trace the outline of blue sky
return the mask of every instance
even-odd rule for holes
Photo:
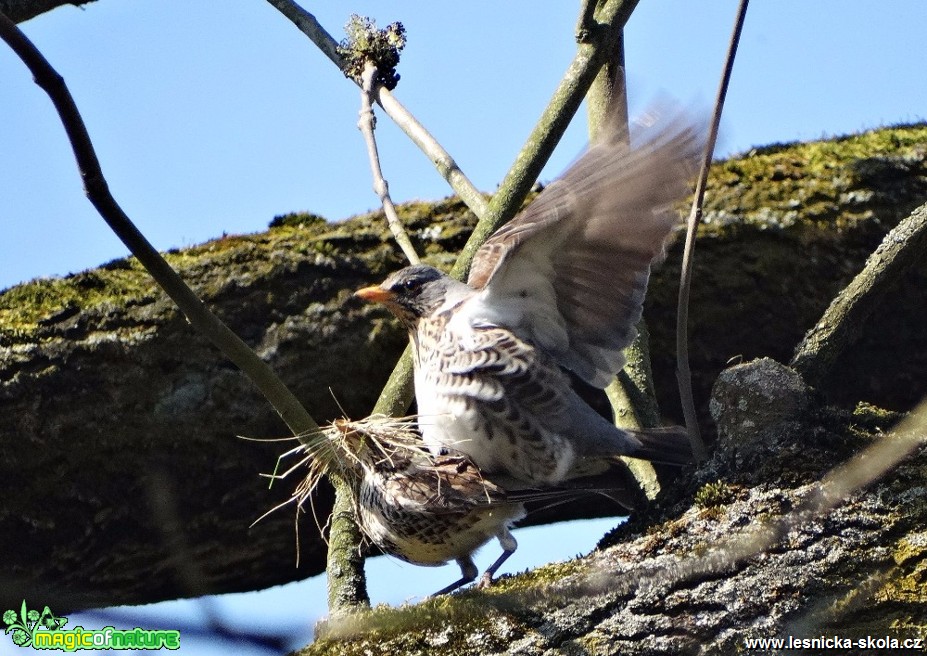
[[[158,249],[188,246],[223,234],[261,232],[274,215],[304,209],[336,220],[376,207],[363,143],[356,127],[359,93],[307,39],[262,0],[100,0],[83,8],[63,7],[21,26],[67,81],[87,123],[114,196]],[[724,116],[719,154],[742,152],[756,145],[840,134],[927,117],[927,39],[927,3],[899,0],[890,5],[832,0],[754,0],[750,8]],[[338,40],[350,12],[369,15],[382,24],[401,19],[409,35],[396,95],[448,149],[477,186],[490,192],[502,178],[576,51],[572,35],[578,2],[532,2],[406,3],[368,0],[305,5]],[[86,200],[62,130],[48,100],[12,53],[0,46],[0,269],[0,289],[24,280],[79,271],[127,254]],[[713,98],[736,5],[735,1],[642,0],[626,32],[631,105],[638,108],[664,92],[685,103],[708,108]],[[450,192],[427,160],[385,116],[380,118],[378,134],[382,163],[394,201],[441,198]],[[591,549],[609,522],[584,529],[557,527],[515,533],[523,546],[508,572]],[[453,567],[435,572],[380,559],[371,575],[374,602],[395,603],[431,592],[457,575]],[[295,621],[309,622],[324,614],[324,583],[306,583],[276,601],[230,600],[231,607],[290,609]],[[586,142],[584,116],[579,116],[541,178],[550,180],[576,156]],[[492,546],[482,560],[496,557]]]
[[[100,0],[81,9],[65,6],[25,24],[23,28],[65,77],[83,113],[115,196],[153,243],[161,249],[194,244],[222,234],[261,231],[275,214],[306,209],[335,220],[376,207],[361,138],[356,128],[358,93],[300,32],[262,0],[225,0],[219,12],[213,2],[184,0]],[[844,133],[923,117],[927,111],[923,25],[927,24],[927,4],[895,1],[889,11],[877,3],[769,0],[752,3],[726,109],[720,153],[745,150],[755,145]],[[503,176],[576,50],[572,37],[577,2],[546,3],[540,12],[532,2],[509,0],[503,3],[474,2],[451,9],[446,3],[326,2],[310,8],[337,39],[350,11],[371,15],[382,24],[402,19],[410,34],[396,94],[445,146],[480,189],[492,190]],[[83,270],[127,253],[85,199],[62,131],[47,99],[12,53],[0,47],[0,212],[5,238],[0,241],[0,288],[31,278]],[[736,3],[731,0],[695,3],[678,0],[643,0],[631,19],[626,35],[632,104],[639,107],[660,91],[707,107],[712,100]],[[384,169],[395,200],[440,198],[449,192],[424,156],[384,117],[378,130]],[[553,178],[584,147],[585,124],[575,123],[542,177]]]

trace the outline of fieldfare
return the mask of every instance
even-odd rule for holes
[[[461,454],[446,454],[430,460],[417,458],[392,458],[393,462],[384,461],[365,473],[354,488],[358,525],[376,546],[386,553],[417,565],[440,566],[454,559],[461,570],[461,578],[436,592],[435,596],[448,593],[475,580],[479,572],[471,556],[495,536],[504,552],[482,574],[478,587],[488,586],[499,567],[516,551],[517,543],[510,531],[513,524],[527,515],[525,503],[539,502],[557,504],[588,494],[601,493],[633,509],[627,501],[638,487],[629,471],[623,488],[614,478],[604,482],[602,476],[582,480],[602,481],[602,487],[589,486],[575,487],[576,480],[558,487],[528,488],[516,483],[508,490],[489,477],[484,477],[468,458]]]
[[[455,560],[461,569],[460,579],[438,591],[436,595],[448,593],[476,579],[478,571],[472,557],[474,552],[495,536],[504,551],[483,575],[479,586],[489,585],[496,571],[518,546],[510,531],[511,525],[526,515],[525,503],[553,505],[589,494],[601,494],[630,509],[640,506],[643,500],[633,476],[628,472],[623,476],[610,475],[575,480],[555,488],[531,489],[504,476],[494,480],[484,477],[468,458],[461,454],[448,454],[434,457],[423,448],[411,422],[378,416],[358,421],[338,420],[309,445],[293,450],[305,456],[297,466],[308,464],[309,474],[299,485],[291,500],[303,506],[324,474],[337,473],[350,487],[358,525],[371,542],[384,552],[411,563],[426,566],[437,566]]]
[[[662,119],[653,113],[635,125],[628,148],[614,114],[602,140],[594,144],[557,180],[546,187],[524,211],[493,234],[476,253],[466,284],[429,266],[413,265],[390,275],[381,285],[358,290],[357,297],[384,304],[409,331],[413,345],[418,422],[425,442],[436,454],[447,448],[467,454],[484,474],[503,473],[531,486],[555,485],[573,478],[601,473],[619,454],[679,465],[691,460],[691,451],[683,428],[634,431],[620,429],[581,400],[571,384],[571,376],[597,388],[604,388],[624,365],[623,349],[631,343],[641,313],[652,263],[663,257],[666,240],[680,219],[674,206],[687,195],[704,139],[702,130],[683,115]]]

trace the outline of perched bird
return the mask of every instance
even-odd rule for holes
[[[351,489],[358,525],[371,542],[384,552],[411,563],[426,566],[437,566],[455,560],[461,569],[461,578],[434,594],[448,593],[476,579],[478,570],[472,558],[473,553],[495,536],[504,551],[481,577],[480,586],[488,585],[496,571],[518,546],[510,531],[511,525],[526,515],[525,503],[553,504],[600,492],[630,509],[640,504],[636,482],[631,476],[581,479],[557,488],[532,489],[504,477],[494,480],[484,477],[465,455],[451,454],[434,457],[421,447],[421,439],[411,422],[379,416],[357,421],[338,420],[309,447],[299,446],[296,451],[305,455],[301,463],[309,465],[309,474],[297,488],[293,498],[302,507],[323,474],[337,472]]]
[[[556,181],[545,188],[529,207],[490,237],[475,255],[467,283],[460,282],[429,266],[413,265],[390,275],[381,285],[357,290],[356,297],[384,304],[409,331],[413,346],[418,420],[425,443],[437,454],[449,448],[468,455],[484,474],[503,473],[531,486],[556,485],[570,479],[602,473],[619,454],[674,464],[690,461],[691,451],[683,428],[634,431],[620,429],[583,402],[571,384],[571,377],[597,388],[604,388],[624,365],[623,349],[632,342],[646,292],[651,265],[663,256],[665,244],[679,217],[672,207],[687,194],[703,142],[703,132],[682,115],[661,120],[652,114],[633,133],[629,149],[614,114],[602,140],[592,146]]]
[[[358,481],[355,489],[357,524],[374,544],[386,553],[410,563],[427,566],[440,566],[454,559],[461,569],[461,578],[436,592],[435,596],[448,593],[475,580],[479,572],[471,556],[495,536],[498,540],[503,552],[484,573],[479,585],[488,585],[497,570],[518,546],[510,531],[512,524],[525,516],[524,495],[506,493],[504,489],[485,479],[466,457],[444,455],[429,463],[405,458],[390,464],[383,463]]]

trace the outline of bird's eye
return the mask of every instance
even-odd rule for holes
[[[419,286],[419,282],[414,279],[410,279],[403,281],[402,286],[407,290],[413,290]]]

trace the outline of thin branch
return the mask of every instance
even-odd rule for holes
[[[694,456],[697,462],[703,461],[707,455],[704,443],[700,435],[694,400],[688,349],[688,315],[696,230],[701,220],[705,188],[713,154],[721,115],[748,6],[749,0],[741,0],[729,44],[727,56],[715,103],[709,134],[699,175],[692,207],[687,223],[687,230],[682,264],[677,316],[677,376],[682,406]]]
[[[478,190],[461,170],[453,158],[427,130],[389,90],[381,86],[377,90],[377,102],[394,122],[424,153],[432,162],[438,172],[448,183],[452,189],[474,214],[479,220],[487,213],[488,203],[483,193]]]
[[[622,139],[626,146],[630,147],[630,142],[625,54],[623,30],[610,43],[612,50],[604,55],[605,60],[587,93],[587,116],[590,142],[595,142],[601,127],[609,120],[620,125],[623,132]]]
[[[313,15],[291,0],[266,0],[282,14],[293,22],[295,26],[309,38],[340,70],[344,71],[344,63],[338,52],[338,43],[321,25]]]
[[[485,214],[487,206],[485,198],[460,169],[454,159],[393,95],[388,89],[381,86],[376,90],[376,100],[388,115],[426,155],[432,161],[439,173],[476,216],[480,218]],[[292,22],[344,73],[344,63],[337,50],[338,42],[321,26],[313,15],[291,0],[266,0]],[[356,84],[361,85],[360,80],[355,80]]]
[[[244,372],[261,391],[295,435],[302,435],[318,430],[317,424],[294,396],[267,365],[236,335],[208,309],[140,232],[111,195],[85,124],[63,79],[19,29],[4,15],[0,13],[0,36],[28,67],[37,83],[50,97],[59,115],[74,152],[88,198],[109,226],[177,305],[191,323]]]
[[[389,194],[388,184],[383,175],[380,165],[375,135],[376,120],[372,107],[372,100],[377,88],[382,86],[376,82],[377,68],[373,63],[367,62],[362,75],[361,108],[359,115],[358,128],[362,133],[366,142],[373,180],[373,188],[380,200],[390,229],[396,241],[411,264],[418,264],[420,260],[399,217]]]
[[[328,549],[326,566],[328,605],[331,617],[346,615],[360,607],[368,607],[370,602],[366,587],[366,577],[364,567],[364,558],[362,549],[363,539],[355,518],[354,495],[347,481],[340,477],[329,474],[329,478],[335,488],[336,494],[330,522]]]
[[[790,365],[812,386],[819,385],[831,371],[835,362],[846,348],[852,344],[889,289],[916,263],[922,260],[927,249],[927,203],[917,208],[886,235],[880,245],[869,257],[863,269],[853,280],[832,302],[816,325],[807,333],[798,347]]]

